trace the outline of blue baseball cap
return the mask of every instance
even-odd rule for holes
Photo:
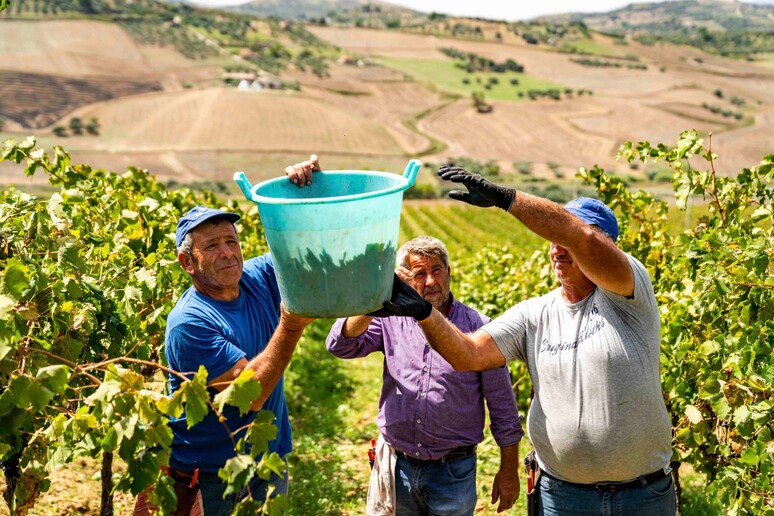
[[[613,237],[616,242],[619,235],[619,229],[617,220],[612,210],[600,200],[586,197],[580,197],[565,204],[564,208],[587,224],[598,226]]]
[[[177,225],[176,234],[176,244],[179,249],[186,235],[192,230],[204,222],[217,217],[225,219],[232,223],[236,222],[240,219],[239,215],[235,213],[222,211],[200,205],[193,208],[181,217]]]

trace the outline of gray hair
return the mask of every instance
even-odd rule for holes
[[[184,253],[190,256],[192,255],[193,239],[193,231],[197,228],[194,227],[186,233],[180,245],[177,249],[177,254]],[[224,217],[215,217],[201,223],[197,227],[200,227],[209,224],[214,225],[226,220]],[[238,236],[238,233],[236,226],[233,222],[231,224]]]
[[[593,225],[590,225],[595,231],[601,234],[614,242],[615,242],[615,240],[612,235],[601,227],[595,224],[591,224]]]
[[[449,267],[449,257],[447,249],[443,242],[434,237],[426,236],[419,236],[407,242],[398,250],[396,260],[398,265],[408,268],[409,264],[409,255],[432,256],[440,258],[446,267]]]
[[[184,253],[190,256],[192,252],[193,238],[192,231],[188,231],[184,237],[183,240],[177,250],[177,254]]]

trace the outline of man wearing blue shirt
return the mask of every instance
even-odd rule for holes
[[[222,498],[226,486],[216,473],[235,453],[234,444],[224,425],[239,438],[247,425],[253,421],[259,409],[274,412],[278,435],[269,445],[269,450],[283,457],[292,450],[291,431],[284,393],[283,374],[304,329],[313,320],[288,313],[282,306],[272,260],[268,254],[244,262],[235,224],[240,215],[198,205],[184,215],[177,224],[176,237],[179,264],[192,276],[193,284],[181,297],[168,317],[166,333],[166,354],[170,369],[192,375],[203,365],[208,370],[208,384],[211,395],[224,389],[246,369],[251,369],[262,387],[260,397],[254,401],[246,414],[241,415],[236,407],[225,405],[222,423],[211,410],[201,422],[188,429],[185,415],[170,421],[173,437],[170,465],[172,477],[187,483],[197,469],[204,511],[207,516],[231,513],[235,504],[247,495],[247,490]],[[273,495],[287,492],[287,463],[284,477],[274,475],[267,481],[255,476],[249,484],[250,492],[255,500],[265,499],[269,484],[276,486]],[[181,381],[176,375],[170,375],[171,392],[180,388]]]

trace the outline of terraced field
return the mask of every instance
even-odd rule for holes
[[[403,243],[417,236],[428,235],[438,238],[446,244],[453,261],[462,260],[486,245],[506,246],[514,253],[523,252],[529,254],[545,245],[545,241],[522,227],[516,219],[501,210],[493,208],[485,209],[470,206],[457,201],[444,200],[442,201],[404,201],[401,222],[399,240]]]

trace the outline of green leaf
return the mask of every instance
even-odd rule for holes
[[[161,413],[162,413],[175,418],[179,418],[183,412],[183,401],[182,390],[178,389],[172,396],[161,398],[156,401],[156,405]]]
[[[715,353],[720,350],[720,344],[714,341],[705,341],[699,348],[699,353],[705,357]]]
[[[37,371],[36,381],[40,382],[54,392],[59,394],[64,393],[67,387],[70,375],[70,368],[63,365],[54,365],[43,367]]]
[[[4,294],[0,294],[0,320],[5,320],[9,318],[9,315],[11,315],[16,304],[16,300]],[[0,340],[0,346],[3,344]],[[0,355],[0,359],[2,359],[2,355]]]
[[[751,447],[746,449],[742,453],[740,459],[739,457],[739,462],[746,464],[753,467],[757,466],[760,460],[758,454],[754,448]]]
[[[156,276],[154,272],[145,268],[141,268],[135,272],[135,278],[140,282],[144,284],[149,290],[153,290],[156,285]]]
[[[227,388],[217,394],[214,399],[214,403],[220,412],[222,412],[225,404],[233,405],[239,408],[240,415],[245,414],[250,408],[251,403],[257,399],[261,393],[261,384],[254,377],[254,371],[250,369],[245,369],[240,374]]]
[[[694,424],[698,424],[703,421],[703,417],[700,411],[696,407],[692,405],[688,405],[685,409],[685,414],[690,422]]]
[[[247,439],[251,446],[250,455],[256,458],[259,454],[268,452],[268,443],[276,438],[278,433],[278,429],[274,422],[276,416],[270,411],[262,410],[257,413],[255,420],[251,424],[247,432]]]
[[[2,274],[2,291],[16,301],[21,300],[24,292],[30,287],[30,271],[28,267],[16,258],[11,258],[6,263],[6,267]],[[7,304],[7,301],[1,304]],[[3,306],[0,306],[1,311]]]
[[[208,402],[209,400],[209,394],[207,390],[207,370],[201,365],[198,371],[192,380],[185,382],[181,388],[184,391],[182,395],[185,401],[185,409],[187,425],[190,428],[202,420],[207,415],[209,408]]]
[[[261,465],[263,470],[267,469],[272,472],[278,475],[284,475],[286,467],[285,461],[276,453],[267,453],[262,459]],[[264,478],[268,479],[269,475]]]
[[[239,492],[250,480],[255,474],[256,465],[254,459],[248,455],[240,454],[229,459],[223,467],[218,472],[218,476],[227,484],[225,495],[233,494]]]
[[[747,405],[742,405],[734,410],[733,420],[736,425],[740,425],[748,421],[752,415]]]

